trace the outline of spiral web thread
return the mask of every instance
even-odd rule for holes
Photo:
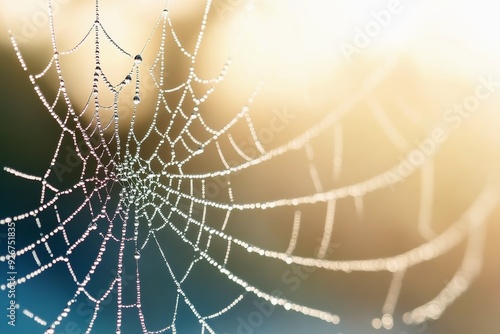
[[[240,277],[226,268],[237,248],[271,260],[332,271],[392,272],[393,277],[380,318],[372,321],[373,327],[390,329],[393,325],[392,316],[407,269],[440,256],[467,239],[468,245],[462,264],[450,281],[433,300],[406,313],[403,320],[410,324],[438,318],[452,302],[464,292],[481,268],[483,241],[487,216],[496,205],[496,192],[489,185],[459,219],[440,235],[434,235],[429,226],[429,212],[432,207],[433,177],[433,156],[421,165],[414,165],[411,174],[421,169],[422,191],[419,225],[420,232],[429,241],[409,251],[387,258],[342,261],[325,259],[331,241],[337,200],[351,198],[359,214],[363,214],[363,195],[403,182],[409,175],[401,175],[396,165],[370,178],[348,186],[326,189],[317,170],[313,140],[330,131],[334,133],[333,177],[338,180],[343,164],[343,141],[342,118],[357,105],[367,101],[379,125],[396,147],[410,156],[415,152],[389,121],[381,106],[370,96],[371,92],[392,70],[397,60],[389,59],[386,64],[367,77],[363,89],[346,99],[317,123],[298,136],[277,147],[267,148],[259,139],[251,114],[251,104],[257,96],[260,86],[249,96],[248,100],[222,128],[211,128],[205,118],[204,104],[232,67],[229,57],[218,76],[210,79],[200,79],[196,73],[195,66],[212,4],[210,0],[206,4],[194,50],[185,49],[177,36],[170,20],[167,3],[142,51],[136,55],[120,47],[107,32],[99,17],[99,4],[96,0],[96,20],[82,40],[70,50],[59,50],[49,1],[50,23],[53,55],[43,72],[28,76],[42,103],[62,130],[51,162],[43,176],[30,175],[8,167],[3,168],[7,173],[41,184],[40,202],[38,207],[19,215],[3,218],[0,223],[5,226],[12,222],[19,226],[36,223],[40,232],[40,238],[16,251],[17,262],[37,262],[36,268],[25,272],[17,278],[17,285],[22,286],[59,264],[66,268],[74,281],[74,294],[55,319],[45,320],[25,311],[50,333],[54,333],[81,298],[88,298],[93,304],[93,315],[85,333],[93,332],[102,302],[113,293],[117,294],[116,333],[126,331],[123,310],[135,310],[143,333],[175,333],[178,308],[185,305],[200,324],[200,331],[214,333],[210,322],[223,315],[250,294],[290,310],[334,324],[341,320],[340,316],[277,297]],[[304,152],[309,166],[310,180],[316,192],[292,198],[280,198],[263,202],[238,202],[230,181],[233,175],[275,159],[300,151]],[[157,249],[176,289],[175,308],[162,328],[150,328],[141,301],[141,276],[140,265],[145,259],[142,253],[149,246]],[[290,239],[286,249],[266,249],[225,232],[235,212],[274,210],[282,207],[292,208],[295,213],[290,222]],[[200,312],[183,285],[195,267],[203,262],[211,266],[242,292],[232,301],[210,313]],[[94,85],[83,110],[74,109],[66,85],[60,59],[71,56],[89,39],[95,43],[95,64]],[[301,208],[320,203],[326,203],[324,228],[317,257],[311,258],[293,255],[301,230]],[[177,87],[166,87],[165,80],[166,37],[171,35],[176,46],[193,65],[185,81]],[[54,170],[62,156],[63,141],[69,139],[83,165],[78,181],[61,189],[53,184]],[[135,131],[135,116],[141,109],[140,73],[152,76],[157,93],[154,116],[142,138]],[[134,63],[121,82],[111,83],[100,63],[100,48],[103,43],[110,43]],[[118,248],[116,263],[116,276],[101,297],[92,295],[88,288],[111,244]],[[168,251],[158,234],[165,230],[172,233],[191,249],[189,265],[182,274],[175,273],[168,259]],[[120,104],[118,96],[128,84],[135,84],[133,115],[124,139],[119,134]],[[90,267],[84,275],[74,268],[72,253],[92,238],[98,238],[100,246]],[[220,159],[221,169],[203,173],[185,173],[184,166],[210,148],[216,150]],[[60,80],[56,98],[52,101],[47,100],[37,82],[54,68]],[[252,138],[252,146],[258,153],[256,157],[249,157],[233,139],[232,132],[236,126],[243,126]],[[224,190],[227,201],[217,201],[206,195],[206,182],[223,176],[227,182]],[[156,33],[161,39],[155,60],[151,65],[144,64],[141,53],[148,48]],[[124,286],[122,277],[126,256],[133,256],[135,265],[134,284]],[[78,194],[83,200],[68,213],[61,214],[61,203]],[[89,217],[78,238],[68,232],[84,213]],[[112,106],[101,105],[99,97],[104,86],[115,97]],[[214,240],[225,243],[224,257],[218,258],[210,253]],[[157,139],[153,152],[147,156],[141,152],[142,145],[154,135]],[[238,156],[239,163],[231,166],[226,159],[228,147]],[[64,251],[53,253],[51,245],[59,237],[64,241]],[[24,71],[29,70],[13,37],[12,43]],[[125,303],[123,296],[125,288],[135,291],[135,301]],[[168,95],[179,92],[181,97],[177,105],[171,106]],[[206,88],[201,95],[196,96],[193,87],[197,83]],[[216,221],[208,221],[209,212],[217,212],[221,218]],[[114,115],[103,122],[100,115],[103,111]],[[168,115],[168,122],[159,122],[161,115]],[[141,226],[148,226],[145,235],[140,235]],[[170,159],[164,159],[162,152],[168,150]],[[49,254],[44,262],[37,254]],[[193,229],[197,231],[194,238],[187,236]],[[0,261],[6,262],[10,255],[2,255]],[[195,124],[204,131],[193,132]],[[176,133],[172,129],[180,124],[181,130]],[[81,140],[85,142],[87,150],[82,149]],[[89,122],[81,121],[85,117],[91,118]],[[2,291],[9,287],[1,284]]]

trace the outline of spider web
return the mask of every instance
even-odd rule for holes
[[[413,147],[398,130],[375,97],[374,91],[395,71],[400,59],[389,59],[363,79],[363,89],[347,97],[309,126],[273,146],[266,145],[256,104],[266,83],[257,83],[237,110],[221,115],[208,104],[220,85],[227,81],[244,29],[234,43],[234,54],[229,54],[219,72],[211,78],[203,78],[198,74],[199,52],[204,40],[213,3],[209,0],[204,6],[193,46],[187,47],[174,29],[167,1],[141,51],[137,53],[124,49],[106,29],[106,22],[101,21],[99,1],[95,6],[95,20],[79,43],[66,50],[58,48],[54,17],[48,1],[52,54],[43,71],[28,76],[38,97],[59,128],[59,134],[53,155],[43,174],[35,175],[7,166],[4,171],[40,188],[38,203],[22,213],[0,219],[2,230],[14,224],[19,232],[15,254],[18,270],[15,284],[18,290],[30,285],[47,286],[55,295],[45,311],[38,305],[43,293],[30,305],[20,305],[40,326],[40,332],[56,333],[81,312],[82,301],[90,310],[83,332],[152,333],[199,332],[216,333],[218,319],[234,317],[234,309],[246,300],[256,298],[287,311],[322,321],[334,328],[343,320],[333,307],[300,297],[298,302],[275,293],[262,274],[251,269],[296,266],[326,272],[387,272],[392,276],[379,316],[368,322],[375,328],[393,329],[395,311],[407,270],[442,256],[467,240],[461,264],[447,284],[425,304],[403,311],[402,320],[407,324],[418,324],[440,317],[447,307],[463,294],[480,271],[487,218],[497,204],[496,188],[490,180],[477,197],[455,222],[438,233],[431,228],[434,185],[434,151],[416,164],[412,157],[422,156],[420,148]],[[365,199],[373,193],[393,189],[415,175],[420,174],[421,184],[417,228],[425,242],[395,255],[359,260],[330,260],[335,227],[344,223],[337,212],[341,207],[352,207],[360,221],[366,216]],[[377,173],[349,183],[341,182],[348,148],[345,121],[361,103],[368,105],[378,127],[404,159]],[[64,61],[77,54],[87,43],[93,45],[93,84],[83,108],[76,107],[65,77]],[[109,68],[101,63],[101,52],[107,45],[131,63],[118,82],[106,74]],[[168,59],[171,48],[179,50],[189,68],[180,84],[170,85]],[[284,171],[299,177],[304,184],[277,183],[284,189],[253,189],[255,182],[274,184],[273,175],[288,179]],[[59,82],[55,97],[38,83],[48,77]],[[31,74],[16,41],[12,36],[12,44],[23,69]],[[327,164],[321,159],[325,140],[332,155]],[[153,87],[146,93],[140,83],[152,79]],[[245,8],[247,15],[253,14],[250,1]],[[3,254],[0,261],[7,263],[12,256]],[[307,230],[319,230],[316,240]],[[2,283],[1,290],[11,289],[10,283]],[[282,229],[266,228],[279,222]],[[145,55],[149,50],[154,55],[147,62]],[[130,116],[122,111],[132,105]],[[300,161],[299,167],[291,166],[291,161]]]

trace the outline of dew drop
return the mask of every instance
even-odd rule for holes
[[[140,254],[137,250],[134,255],[134,258],[137,260],[141,259],[140,258]]]
[[[192,114],[191,115],[191,119],[195,119],[197,117],[199,113],[199,109],[198,107],[194,107],[193,110]]]
[[[142,62],[142,58],[140,54],[137,54],[134,58],[135,65],[136,64],[140,64]]]
[[[388,314],[384,314],[381,320],[381,323],[384,328],[388,330],[392,329],[393,327],[393,320],[392,315]]]
[[[135,95],[133,98],[133,103],[137,105],[138,104],[139,104],[141,100],[140,99],[139,95]]]
[[[129,74],[125,77],[124,82],[125,84],[129,84],[131,82],[132,78],[130,74]]]

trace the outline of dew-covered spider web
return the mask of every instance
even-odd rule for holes
[[[456,95],[436,102],[432,90],[419,89],[423,83],[405,79],[411,62],[399,56],[385,57],[354,75],[355,63],[343,75],[354,83],[303,83],[300,96],[272,99],[282,93],[260,70],[247,82],[236,69],[254,32],[247,23],[255,18],[261,2],[232,2],[235,18],[224,34],[215,22],[227,2],[200,1],[183,20],[177,18],[175,2],[159,4],[155,17],[140,21],[150,32],[138,46],[115,36],[108,15],[97,2],[81,2],[86,19],[85,31],[70,43],[59,41],[58,15],[54,15],[52,1],[47,2],[51,51],[25,58],[29,45],[21,45],[12,31],[11,42],[18,59],[39,100],[39,108],[28,112],[48,118],[47,140],[51,153],[41,162],[8,165],[2,160],[6,194],[11,189],[25,187],[22,203],[1,209],[0,231],[6,235],[13,225],[16,231],[15,248],[1,248],[2,274],[14,272],[1,282],[2,295],[16,288],[17,328],[9,326],[6,333],[300,333],[367,333],[395,329],[421,333],[427,321],[439,319],[469,288],[481,271],[488,221],[498,202],[498,184],[489,164],[471,177],[459,158],[456,169],[446,164],[458,156],[446,152],[446,145],[461,128],[447,126],[438,120]],[[73,62],[88,72],[80,79],[70,67]],[[449,195],[462,189],[457,182],[471,190],[460,198]],[[419,293],[434,276],[439,277],[425,293]],[[421,116],[421,108],[439,115],[433,118]],[[211,48],[218,33],[225,42]],[[288,57],[272,49],[268,57]],[[468,153],[471,158],[480,161],[480,153]],[[462,172],[458,182],[450,171]],[[440,211],[442,207],[453,207],[452,213]],[[395,89],[389,82],[405,82]],[[475,150],[459,142],[463,150]]]

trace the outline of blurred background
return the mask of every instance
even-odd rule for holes
[[[306,149],[296,150],[242,171],[230,179],[235,202],[248,203],[304,196],[356,183],[379,174],[400,163],[438,129],[447,135],[427,165],[393,186],[368,193],[357,200],[346,198],[336,202],[334,229],[326,258],[333,260],[373,259],[397,255],[421,245],[447,229],[471,206],[494,174],[498,176],[500,157],[500,76],[499,5],[492,1],[335,1],[273,0],[267,1],[213,0],[194,69],[200,78],[217,78],[230,56],[230,68],[211,96],[199,107],[204,119],[212,128],[222,128],[239,112],[262,81],[262,87],[250,106],[250,113],[257,135],[266,151],[285,144],[348,105],[348,110],[338,123],[311,140]],[[249,294],[230,311],[210,322],[217,333],[485,333],[497,333],[500,326],[500,265],[497,259],[500,211],[496,208],[488,218],[481,273],[467,290],[437,320],[409,326],[402,321],[403,314],[435,298],[457,271],[465,255],[466,240],[445,254],[407,270],[394,312],[394,326],[390,329],[373,329],[372,320],[380,318],[392,277],[389,272],[335,272],[291,266],[234,248],[228,261],[228,269],[265,292],[276,292],[294,302],[337,314],[341,324],[333,325],[273,306]],[[45,1],[1,2],[0,41],[1,55],[0,164],[34,175],[45,174],[62,131],[38,98],[27,76],[43,71],[53,56],[48,10]],[[127,1],[100,1],[99,20],[115,44],[131,55],[123,54],[101,34],[101,66],[111,82],[120,83],[132,71],[135,53],[143,56],[139,74],[141,98],[133,132],[143,137],[154,116],[158,90],[153,79],[163,75],[166,87],[175,87],[187,81],[191,64],[167,28],[164,71],[151,67],[160,49],[163,1]],[[259,247],[284,252],[288,246],[296,208],[287,206],[270,210],[251,210],[232,213],[225,232]],[[158,250],[151,246],[141,253],[141,275],[146,324],[154,331],[170,323],[177,292]],[[27,309],[50,323],[60,313],[77,288],[62,264],[17,287],[19,308]],[[243,291],[203,261],[195,266],[184,287],[202,315],[218,311]],[[83,0],[53,0],[55,34],[58,50],[69,50],[79,43],[95,22],[95,2]],[[92,33],[75,53],[60,57],[65,86],[74,109],[81,112],[92,94],[95,42]],[[0,218],[28,212],[40,201],[40,185],[1,171]],[[194,0],[169,2],[168,13],[177,37],[186,50],[194,50],[200,29],[205,2]],[[323,236],[327,204],[301,205],[301,226],[295,255],[315,258]],[[193,259],[193,252],[169,229],[157,234],[175,274],[181,276]],[[82,297],[56,333],[84,333],[93,311],[93,303]],[[224,169],[214,144],[184,166],[184,172],[199,173]],[[121,90],[118,111],[121,137],[125,138],[133,115],[135,84]],[[71,260],[83,276],[95,257],[101,240],[90,238],[75,251]],[[116,248],[108,250],[103,271],[96,273],[90,291],[99,294],[116,275]],[[95,333],[114,333],[116,324],[116,295],[111,294],[97,320]],[[1,333],[42,333],[46,328],[19,312],[16,329],[0,324]],[[229,202],[227,179],[207,178],[207,197],[215,201]],[[199,333],[202,328],[183,303],[176,322],[178,333]],[[40,237],[34,220],[27,219],[17,226],[19,245],[29,245]],[[237,126],[229,132],[250,157],[258,154],[247,127]],[[52,68],[37,83],[50,102],[56,97],[60,82]],[[90,213],[84,211],[75,218],[67,232],[78,238],[89,221]],[[124,332],[140,333],[136,310],[127,310]],[[62,216],[67,216],[84,198],[76,195],[58,204]],[[215,209],[208,212],[207,224],[219,229],[226,213]],[[27,64],[28,72],[22,70],[7,31],[12,31]],[[134,264],[130,254],[122,280],[135,285]],[[99,104],[112,105],[113,96],[100,81]],[[423,202],[430,199],[427,229],[419,226]],[[79,180],[79,166],[66,173],[61,185]],[[228,161],[238,161],[238,157],[222,139],[221,147]],[[216,258],[223,258],[226,245],[214,242],[212,249]],[[19,272],[30,273],[36,265],[19,260]],[[143,155],[149,154],[158,143],[154,138],[144,143]],[[92,107],[79,119],[82,125],[91,124]],[[188,97],[181,107],[189,114],[195,105]],[[182,97],[175,92],[166,98],[174,107]],[[103,108],[99,112],[103,122],[110,120],[113,113]],[[202,127],[191,127],[192,134],[208,139]],[[66,246],[58,239],[51,244],[54,254]],[[193,88],[197,96],[211,86],[200,85]],[[57,161],[65,162],[68,153],[63,149]],[[2,290],[1,306],[4,310],[8,301]],[[63,102],[59,102],[57,112],[66,113]],[[183,219],[174,216],[176,226],[183,226]],[[47,228],[55,224],[47,212]],[[160,28],[151,35],[159,18]],[[467,106],[468,101],[477,101],[477,105]],[[109,192],[116,196],[118,186]],[[179,157],[182,149],[173,148]]]

